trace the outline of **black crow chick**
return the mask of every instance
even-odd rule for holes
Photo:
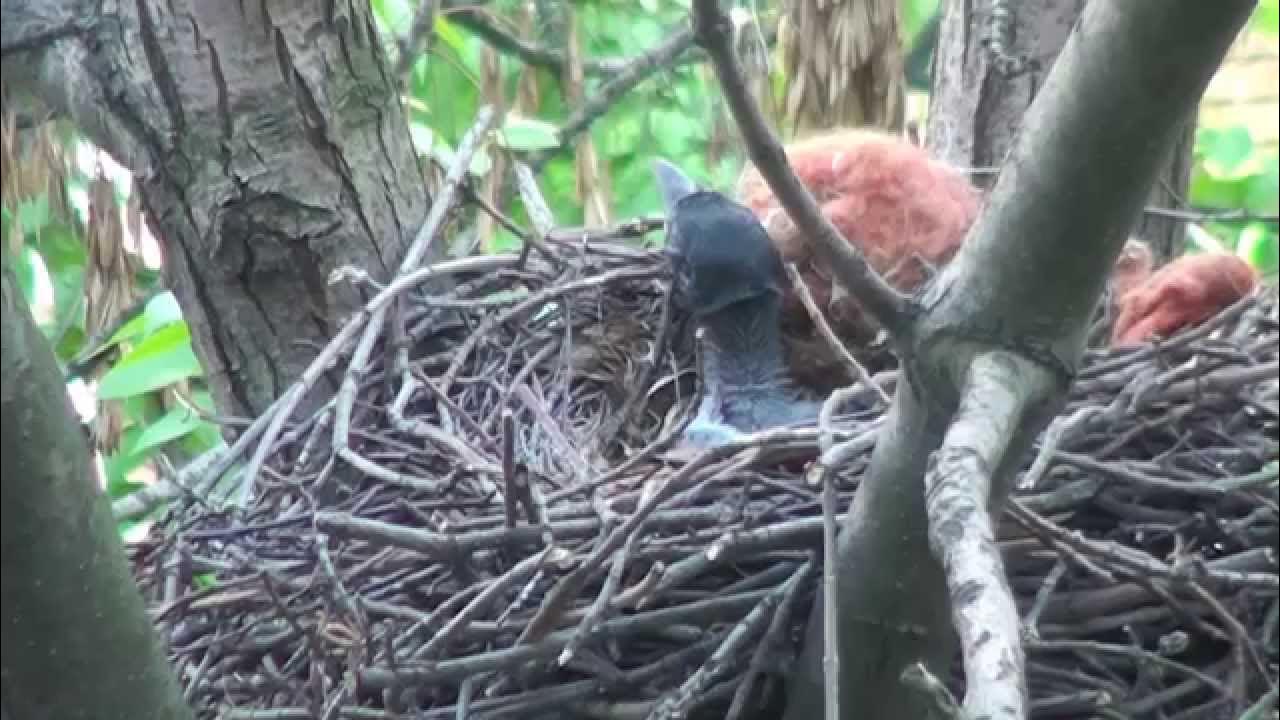
[[[746,207],[717,192],[701,189],[673,164],[657,159],[652,167],[664,200],[667,222],[667,245],[665,252],[672,264],[675,298],[692,316],[704,335],[703,400],[683,436],[685,445],[704,448],[719,445],[749,433],[767,428],[815,421],[821,403],[803,396],[792,386],[785,363],[780,314],[784,275],[780,256],[760,222]]]

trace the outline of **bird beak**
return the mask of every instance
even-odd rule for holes
[[[661,194],[666,215],[669,219],[674,214],[676,207],[682,199],[699,191],[697,184],[675,165],[663,159],[659,158],[652,161],[651,167],[656,183]]]

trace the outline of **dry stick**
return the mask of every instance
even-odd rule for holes
[[[615,553],[611,561],[611,565],[599,592],[595,599],[557,659],[557,664],[563,667],[568,666],[582,646],[600,624],[605,620],[613,599],[621,583],[628,559],[640,533],[632,533]]]
[[[787,583],[791,586],[782,599],[774,613],[769,627],[754,653],[751,661],[739,684],[729,708],[725,716],[725,720],[738,720],[745,712],[755,680],[775,658],[774,653],[778,651],[790,633],[793,609],[801,596],[804,582],[813,571],[816,562],[811,556],[802,567],[803,573],[795,572]]]
[[[823,670],[827,680],[824,685],[826,716],[829,720],[840,719],[839,704],[840,677],[839,670],[838,600],[836,577],[837,550],[836,543],[836,473],[827,469],[823,474],[822,502],[823,522],[823,578],[822,582],[823,602]]]
[[[495,579],[443,627],[414,655],[417,661],[432,661],[440,651],[456,638],[481,613],[485,611],[499,596],[510,588],[526,581],[545,561],[562,551],[554,544],[548,544],[543,550],[527,557],[509,569],[506,573]]]
[[[1146,663],[1158,664],[1195,679],[1221,694],[1227,694],[1227,688],[1221,681],[1198,670],[1160,654],[1144,650],[1140,647],[1082,640],[1033,640],[1027,642],[1027,649],[1048,652],[1084,651],[1103,654],[1127,656],[1134,660],[1135,664]]]
[[[658,331],[650,353],[650,359],[639,379],[630,390],[621,406],[606,423],[600,434],[600,449],[605,449],[617,438],[654,383],[669,344],[672,328],[673,295],[669,283],[664,286],[664,293]]]
[[[452,208],[455,196],[468,171],[472,157],[479,149],[494,118],[493,108],[485,105],[477,114],[477,119],[460,144],[454,162],[446,175],[444,185],[434,199],[426,219],[418,235],[408,250],[397,274],[402,275],[416,268],[439,232]],[[350,418],[360,379],[366,371],[373,349],[383,330],[386,310],[371,317],[348,364],[348,371],[339,390],[332,445],[335,452],[347,446]]]
[[[565,52],[529,42],[511,33],[497,24],[498,17],[490,18],[492,13],[469,3],[463,6],[449,9],[448,16],[451,21],[468,29],[498,51],[516,58],[526,65],[546,68],[556,73],[561,73],[567,61]],[[613,75],[626,68],[633,59],[625,57],[607,57],[582,60],[583,71],[594,75]]]
[[[477,113],[477,121],[459,145],[454,164],[446,178],[445,186],[435,200],[418,234],[408,249],[393,282],[376,295],[361,312],[349,321],[276,404],[259,421],[273,414],[244,471],[240,495],[242,504],[247,502],[257,475],[281,430],[302,398],[318,380],[322,372],[330,366],[360,328],[365,328],[365,337],[361,338],[358,362],[355,356],[348,367],[360,372],[372,349],[372,342],[368,337],[376,338],[381,329],[388,306],[400,293],[430,277],[433,273],[419,274],[417,267],[429,248],[452,203],[452,197],[493,117],[492,107],[484,106]],[[341,393],[334,430],[334,449],[346,446],[351,406],[343,407]],[[412,286],[402,282],[410,277],[416,279]]]
[[[656,485],[652,493],[644,496],[633,513],[601,543],[595,549],[578,568],[564,578],[548,593],[539,609],[516,643],[523,644],[538,642],[550,632],[566,609],[607,557],[611,556],[647,518],[650,514],[698,471],[714,462],[726,459],[744,449],[797,439],[806,435],[795,431],[779,429],[760,432],[701,452],[678,471],[665,477],[651,479]]]
[[[1275,690],[1277,686],[1275,680],[1271,678],[1267,664],[1261,656],[1254,642],[1241,622],[1228,611],[1219,600],[1198,582],[1188,579],[1187,584],[1191,593],[1198,599],[1205,603],[1226,627],[1231,637],[1241,673],[1240,682],[1245,683],[1245,657],[1253,664],[1254,669],[1271,690]],[[1242,706],[1247,700],[1243,686],[1238,686],[1240,696],[1237,698]]]
[[[502,473],[504,481],[504,511],[505,527],[514,528],[518,523],[517,515],[518,511],[517,469],[515,455],[515,431],[514,415],[510,407],[504,407],[501,412],[502,434]]]
[[[397,55],[394,73],[401,91],[406,88],[409,73],[419,56],[429,51],[435,28],[435,0],[422,0],[415,12],[410,28],[397,42]]]
[[[396,278],[369,301],[364,308],[350,319],[306,369],[292,387],[253,423],[227,452],[210,469],[203,482],[210,483],[221,475],[247,450],[248,446],[262,438],[258,447],[244,470],[241,486],[242,499],[262,465],[266,454],[280,434],[286,417],[290,414],[305,393],[317,382],[322,373],[330,367],[356,334],[376,314],[385,312],[387,306],[401,294],[428,280],[439,276],[491,270],[514,264],[515,256],[499,255],[459,259],[412,271]]]
[[[517,187],[527,214],[534,227],[534,232],[525,234],[522,238],[526,244],[522,252],[527,254],[527,249],[531,246],[544,256],[557,269],[561,269],[564,264],[563,259],[553,252],[544,241],[555,229],[554,216],[540,190],[533,173],[526,164],[517,162],[514,169]]]
[[[715,652],[679,688],[657,703],[649,715],[650,720],[668,720],[687,717],[706,691],[722,676],[726,669],[732,665],[738,652],[763,631],[781,605],[795,590],[812,569],[812,559],[799,567],[787,581],[777,587],[758,603],[755,608],[730,631]]]
[[[785,264],[786,271],[797,294],[804,305],[814,325],[830,348],[836,353],[852,377],[876,392],[884,406],[888,406],[892,400],[885,391],[874,379],[866,369],[848,350],[837,336],[813,298],[806,283],[800,274],[794,263],[789,262]]]
[[[439,389],[442,394],[448,392],[468,357],[483,337],[497,327],[529,313],[550,301],[567,294],[587,289],[603,287],[620,280],[643,280],[658,276],[659,270],[648,268],[623,267],[559,285],[548,287],[532,295],[504,312],[489,315],[454,352],[452,361],[441,379]]]
[[[700,405],[704,391],[702,365],[704,333],[701,327],[695,334],[695,361],[697,368],[695,375],[695,387],[689,411],[684,413],[676,425],[643,448],[621,464],[588,483],[558,491],[548,498],[548,502],[558,502],[574,495],[588,494],[622,477],[641,464],[649,461],[665,450],[681,436],[696,414],[696,408]],[[659,469],[656,464],[649,475]]]
[[[575,449],[574,445],[563,432],[542,401],[532,391],[527,383],[521,383],[513,388],[511,394],[529,410],[536,424],[541,427],[561,458],[565,460],[574,476],[574,484],[586,483],[593,472],[585,460]]]
[[[810,239],[821,256],[831,265],[834,275],[875,321],[895,338],[902,336],[909,328],[912,318],[910,300],[889,285],[869,264],[864,254],[848,241],[823,214],[813,198],[796,177],[789,164],[784,149],[772,131],[746,84],[735,52],[732,22],[716,0],[693,0],[692,15],[697,44],[706,50],[712,61],[725,99],[738,126],[752,162],[801,233]]]
[[[1024,633],[1026,637],[1038,639],[1039,635],[1038,625],[1040,616],[1046,607],[1067,569],[1066,560],[1060,557],[1043,581],[1038,591],[1032,606],[1022,621]]]

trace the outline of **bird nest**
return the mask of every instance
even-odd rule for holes
[[[255,478],[236,505],[193,493],[178,501],[131,552],[136,575],[187,696],[201,718],[521,718],[777,717],[785,677],[807,621],[821,566],[821,493],[803,478],[820,445],[813,429],[774,431],[691,458],[674,456],[665,445],[697,392],[688,322],[669,306],[662,258],[633,241],[661,224],[638,222],[606,232],[556,232],[521,254],[452,261],[436,268],[457,281],[445,295],[407,289],[363,345],[364,314],[325,353],[338,388],[327,396],[318,381],[287,423],[280,405],[243,456]],[[1270,287],[1163,344],[1122,351],[1091,350],[1061,415],[1030,456],[1000,530],[1004,562],[1026,626],[1027,670],[1034,717],[1209,717],[1250,704],[1275,684],[1277,664],[1277,296]],[[846,422],[840,432],[865,438],[838,479],[839,505],[846,508],[866,469],[880,417]]]

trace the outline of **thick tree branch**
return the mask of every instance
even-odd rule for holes
[[[738,125],[751,160],[800,231],[809,238],[820,255],[831,265],[834,276],[843,284],[874,320],[896,337],[907,329],[910,317],[908,299],[890,286],[869,264],[861,252],[851,245],[821,212],[817,204],[792,171],[780,142],[770,128],[748,89],[734,49],[732,23],[717,0],[694,0],[692,14],[696,41],[711,57],[726,101]]]
[[[919,313],[902,339],[902,376],[867,472],[842,526],[839,556],[840,678],[823,678],[820,613],[812,614],[806,644],[789,690],[786,719],[801,720],[822,716],[822,683],[839,681],[841,707],[861,718],[924,717],[935,701],[899,682],[904,669],[919,661],[936,677],[945,677],[954,652],[953,608],[947,597],[948,575],[932,549],[922,480],[928,473],[926,459],[955,436],[949,432],[978,358],[1002,351],[1037,369],[1018,386],[1019,401],[1003,401],[1006,416],[1024,416],[1019,423],[1005,422],[1004,446],[988,458],[979,476],[990,480],[990,488],[967,488],[967,498],[987,496],[980,515],[1001,510],[1016,466],[1055,411],[1081,354],[1088,320],[1170,143],[1185,122],[1255,3],[1246,0],[1206,4],[1193,0],[1093,0],[1022,121],[1021,132],[981,215],[958,255],[919,296]],[[986,653],[969,653],[966,669],[977,689],[1003,686],[990,684]],[[984,532],[980,527],[969,543],[979,556]],[[960,628],[968,650],[976,647],[966,629]],[[960,579],[960,565],[950,566],[952,583]],[[749,145],[759,145],[762,139],[744,132]],[[955,612],[967,613],[961,598],[955,598]],[[986,588],[983,595],[999,599],[1004,593]],[[987,578],[998,571],[990,564],[980,572]],[[1008,638],[994,644],[1008,651]],[[695,13],[710,4],[699,0]],[[962,626],[976,618],[957,618]],[[974,522],[993,524],[989,516]]]
[[[0,674],[3,678],[3,709],[14,718],[136,718],[140,720],[179,720],[191,718],[134,582],[104,493],[99,492],[82,432],[77,428],[53,351],[35,323],[15,278],[6,264],[0,278],[0,471],[0,539],[4,556],[0,568],[0,614],[6,623],[0,639]]]
[[[1057,387],[1054,376],[1034,364],[1009,353],[997,352],[978,356],[970,367],[959,410],[939,449],[933,455],[925,480],[930,544],[946,575],[953,620],[961,642],[967,683],[964,708],[969,717],[1025,719],[1028,699],[1019,615],[996,542],[994,519],[988,508],[999,504],[1003,491],[994,473],[1008,462],[1009,443],[1041,404],[1052,399]]]
[[[955,260],[942,271],[922,302],[942,304],[929,318],[925,334],[970,323],[963,332],[972,336],[1016,338],[1022,348],[1070,373],[1083,349],[1082,341],[1094,306],[1171,143],[1193,111],[1225,53],[1255,3],[1248,0],[1214,3],[1135,1],[1090,2],[1024,118],[1020,133],[980,216]]]

